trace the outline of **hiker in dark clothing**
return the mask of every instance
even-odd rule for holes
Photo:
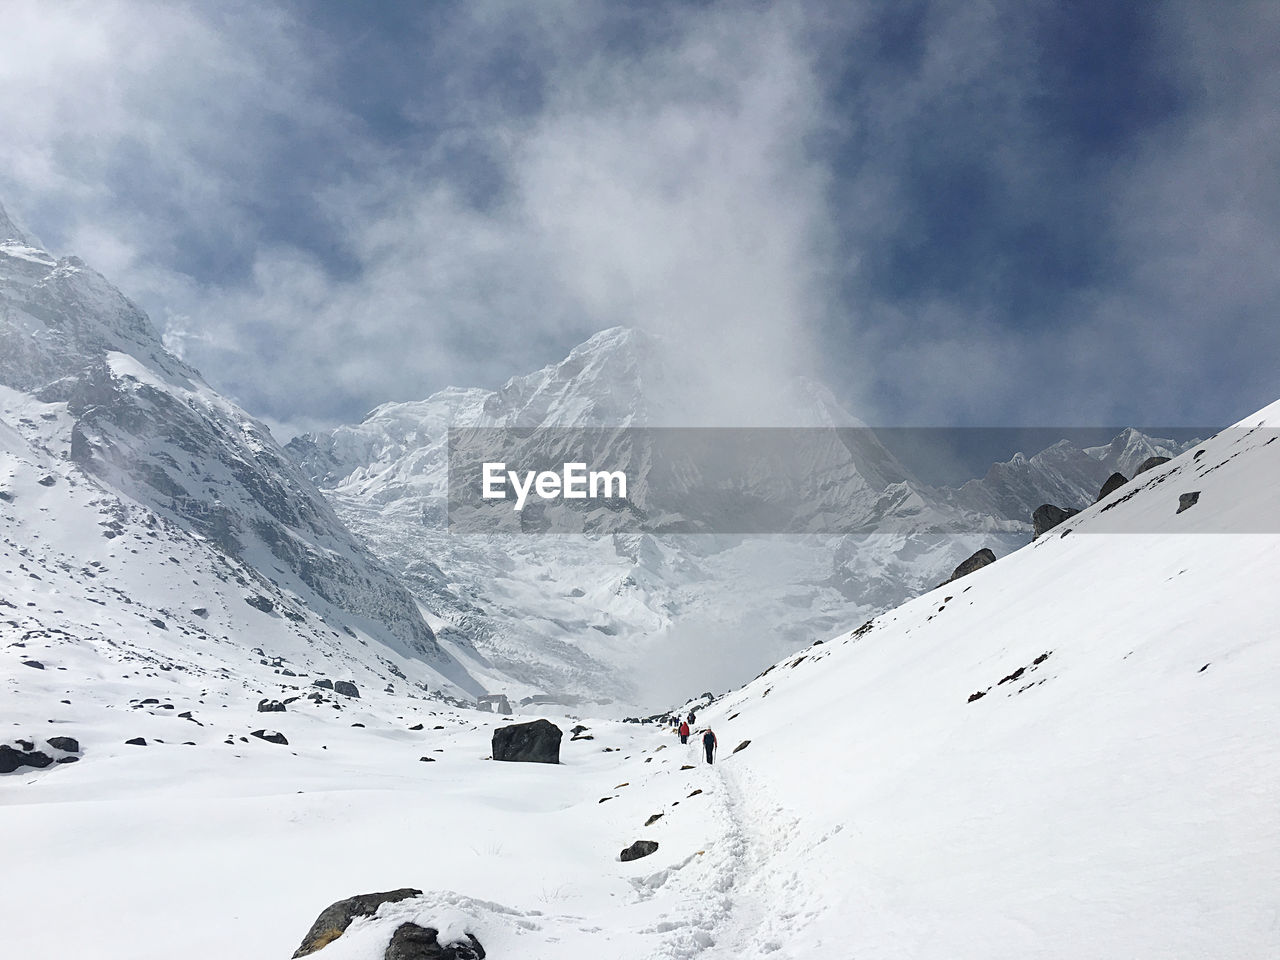
[[[687,717],[687,723],[692,726],[696,721],[696,717],[694,711],[691,710]]]
[[[714,755],[717,745],[716,735],[709,727],[704,733],[702,739],[703,744],[706,754],[706,759],[708,764],[714,763]]]
[[[687,744],[690,731],[689,726],[687,722],[681,722],[678,731],[681,744]]]

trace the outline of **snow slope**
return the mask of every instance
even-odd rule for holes
[[[1280,646],[1272,593],[1280,552],[1280,503],[1273,482],[1280,459],[1280,402],[1121,489],[1030,546],[785,661],[698,713],[718,734],[721,750],[714,768],[657,726],[583,720],[592,739],[566,740],[559,767],[488,762],[490,729],[504,719],[376,691],[339,709],[303,698],[276,715],[255,713],[256,690],[207,683],[190,672],[129,669],[49,638],[4,650],[10,736],[39,740],[54,731],[82,739],[82,761],[0,776],[0,827],[9,868],[0,875],[0,914],[7,954],[35,959],[80,954],[105,958],[288,956],[324,905],[352,894],[416,884],[426,893],[356,923],[318,957],[375,960],[405,918],[477,936],[492,958],[882,957],[915,960],[1088,957],[1259,960],[1280,954],[1279,704]],[[653,856],[621,864],[617,851],[639,837],[659,841]],[[287,746],[245,736],[259,724],[285,733]],[[42,588],[15,578],[6,586],[24,601]],[[20,665],[36,651],[50,662],[44,671]],[[1195,505],[1178,513],[1183,494],[1199,492]]]

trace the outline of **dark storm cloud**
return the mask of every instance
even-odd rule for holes
[[[727,4],[547,3],[157,5],[128,2],[11,5],[0,47],[0,196],[57,251],[81,253],[138,300],[212,382],[270,421],[294,428],[354,419],[382,400],[418,398],[449,383],[491,385],[556,358],[593,331],[622,322],[677,336],[708,396],[707,415],[766,420],[769,385],[797,371],[818,370],[864,419],[887,423],[1225,422],[1274,398],[1280,232],[1278,14],[1274,4],[1048,2]]]
[[[1229,419],[1269,400],[1278,385],[1268,361],[1278,344],[1261,291],[1280,292],[1253,249],[1271,249],[1277,236],[1276,181],[1263,173],[1277,163],[1275,11],[1261,4],[1221,6],[1091,3],[1064,4],[884,4],[825,57],[838,81],[826,91],[841,133],[829,143],[844,262],[839,309],[827,315],[824,340],[847,348],[833,354],[872,384],[864,406],[891,420],[1021,423]],[[1244,257],[1232,282],[1208,266],[1222,256]],[[1227,217],[1243,232],[1219,229]]]

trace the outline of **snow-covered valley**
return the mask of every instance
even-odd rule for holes
[[[827,463],[883,531],[834,537],[629,534],[452,538],[441,520],[445,427],[466,412],[515,424],[531,409],[558,421],[630,416],[649,395],[623,388],[647,348],[630,331],[605,331],[564,361],[491,394],[462,391],[376,410],[363,424],[293,444],[294,463],[265,428],[163,348],[145,316],[85,264],[12,239],[0,248],[0,681],[5,689],[0,755],[0,925],[5,958],[288,957],[329,903],[384,890],[399,893],[317,951],[328,960],[383,960],[406,923],[434,929],[443,945],[473,937],[489,958],[898,957],[908,960],[1089,957],[1260,960],[1280,955],[1279,631],[1273,592],[1280,561],[1280,402],[1185,450],[1128,430],[1109,445],[1018,456],[954,491],[921,485],[869,435]],[[494,761],[498,741],[540,717],[562,730],[557,764]],[[688,745],[664,722],[621,722],[622,705],[696,716]],[[1044,490],[1065,507],[1033,542],[1026,511]],[[994,542],[997,559],[939,587],[959,558]],[[796,388],[832,423],[845,417],[810,383]],[[700,759],[706,729],[719,739],[715,764]]]
[[[489,956],[658,958],[852,956],[920,958],[1065,957],[1265,958],[1280,946],[1273,878],[1280,872],[1278,642],[1272,587],[1280,554],[1276,476],[1278,404],[1139,479],[1025,549],[782,661],[749,684],[698,710],[696,728],[713,727],[721,749],[712,767],[663,726],[551,715],[566,734],[558,766],[490,761],[492,729],[515,721],[377,689],[347,699],[270,667],[280,637],[261,640],[267,664],[225,680],[105,657],[94,646],[30,632],[6,643],[8,737],[63,756],[42,742],[55,734],[77,739],[80,762],[21,768],[0,779],[7,861],[23,867],[5,871],[6,952],[15,956],[287,956],[324,905],[347,896],[408,885],[424,891],[354,923],[320,956],[379,959],[396,928],[409,920],[479,940]],[[35,597],[5,611],[10,628],[42,589],[10,571],[4,596]],[[624,864],[617,852],[639,838],[658,842],[655,853]],[[263,695],[292,700],[283,712],[257,712]],[[1223,534],[1245,516],[1262,534]],[[284,745],[251,735],[260,728],[285,735]]]

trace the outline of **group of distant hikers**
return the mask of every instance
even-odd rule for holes
[[[713,764],[717,745],[716,736],[711,728],[707,727],[701,734],[702,743],[708,764]],[[681,744],[687,744],[696,720],[696,714],[691,709],[686,718],[679,721],[677,729]],[[672,717],[671,724],[676,727],[676,719]]]

